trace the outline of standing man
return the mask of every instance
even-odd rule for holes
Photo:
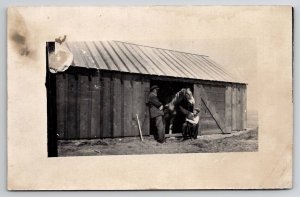
[[[164,143],[165,141],[165,131],[164,127],[163,118],[164,113],[163,110],[163,106],[161,102],[159,100],[157,96],[157,95],[159,88],[157,85],[153,85],[150,89],[149,100],[148,98],[148,103],[150,107],[150,116],[153,122],[154,120],[157,131],[157,135],[156,140],[160,143]]]

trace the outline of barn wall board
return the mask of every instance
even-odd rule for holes
[[[242,91],[242,98],[243,102],[242,107],[242,128],[243,130],[247,129],[247,90],[245,84]]]
[[[227,86],[226,88],[225,97],[225,128],[226,126],[225,132],[227,133],[231,133],[232,129],[232,102],[231,104],[232,96],[232,88],[231,86]]]
[[[100,75],[98,71],[96,74],[97,75],[92,75],[90,76],[91,80],[89,84],[90,84],[90,90],[91,104],[90,108],[91,112],[91,130],[90,137],[93,138],[99,138],[100,136],[101,129],[100,122],[100,116],[102,116],[100,112],[101,112],[101,102],[100,79]]]
[[[237,89],[236,85],[233,85],[232,88],[232,101],[231,99],[232,105],[232,130],[235,131],[237,130]]]

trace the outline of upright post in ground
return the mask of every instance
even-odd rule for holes
[[[139,114],[136,114],[138,125],[140,136],[142,142],[143,142],[143,138],[141,129],[139,120],[138,115]]]

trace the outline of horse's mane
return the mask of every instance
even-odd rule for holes
[[[170,103],[174,104],[172,105],[177,105],[181,102],[183,98],[182,98],[184,94],[186,91],[185,87],[184,89],[183,87],[180,91],[175,94],[171,102]]]
[[[173,111],[175,107],[176,106],[181,102],[183,98],[185,93],[186,93],[187,89],[186,88],[182,88],[179,92],[176,93],[171,101],[168,105],[168,106],[171,111]]]

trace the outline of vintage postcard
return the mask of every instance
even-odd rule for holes
[[[152,6],[148,7],[12,7],[7,9],[8,115],[8,190],[139,190],[162,189],[245,189],[292,188],[293,109],[292,88],[292,58],[293,10],[291,6]]]

